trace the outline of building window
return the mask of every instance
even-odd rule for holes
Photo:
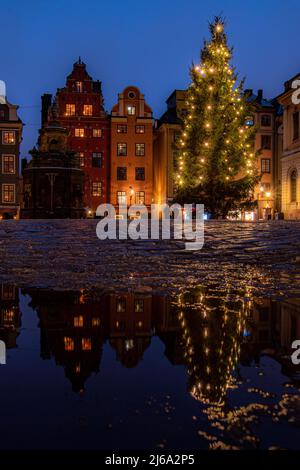
[[[15,155],[3,155],[2,158],[2,170],[3,174],[14,174],[15,172]]]
[[[83,316],[79,316],[77,317],[78,316],[74,317],[74,327],[83,327],[84,322],[83,321]]]
[[[83,83],[80,81],[76,81],[75,84],[75,90],[78,92],[82,92],[83,90]]]
[[[145,179],[145,168],[143,167],[136,167],[135,170],[135,179],[139,181],[144,181]]]
[[[102,153],[93,153],[92,156],[92,167],[97,168],[102,168],[102,167],[103,160]]]
[[[117,127],[117,133],[127,133],[127,125],[123,124],[118,124]]]
[[[80,163],[80,167],[84,167],[85,163],[84,158],[84,154],[85,153],[81,152],[79,154]]]
[[[2,109],[0,109],[0,120],[4,120],[5,118],[5,111]]]
[[[299,137],[299,113],[298,111],[294,113],[293,114],[293,140],[297,140]]]
[[[261,135],[261,148],[264,149],[271,149],[271,135]]]
[[[264,173],[270,173],[271,171],[271,159],[261,159],[261,172]]]
[[[145,154],[145,144],[143,143],[136,143],[135,146],[135,155],[138,156],[144,156]]]
[[[126,192],[124,191],[118,191],[117,194],[117,204],[120,205],[125,204],[127,203]]]
[[[83,137],[85,136],[85,132],[84,128],[75,128],[75,137]]]
[[[144,134],[145,132],[145,126],[143,125],[137,125],[136,124],[135,129],[136,134]]]
[[[117,155],[120,156],[126,156],[127,154],[127,144],[125,143],[118,143],[117,146]]]
[[[247,116],[245,120],[245,125],[248,126],[253,126],[254,124],[254,116]]]
[[[2,187],[2,202],[5,203],[14,203],[15,201],[15,184],[3,184]]]
[[[66,116],[74,116],[75,114],[75,104],[66,104],[66,113],[65,111]]]
[[[293,170],[290,176],[290,177],[291,197],[290,199],[292,203],[297,201],[297,171],[295,170]]]
[[[116,303],[116,312],[119,313],[125,313],[126,311],[126,299],[124,298],[122,298],[118,297]]]
[[[93,106],[91,105],[84,105],[83,108],[83,115],[88,116],[92,116],[93,114]]]
[[[261,126],[266,127],[270,127],[271,125],[271,115],[269,114],[265,114],[261,115]]]
[[[123,180],[127,180],[127,168],[125,167],[117,167],[117,180],[121,181]]]
[[[136,114],[136,110],[135,106],[130,105],[126,107],[128,108],[127,109],[128,115],[134,115]]]
[[[85,351],[91,351],[92,347],[92,345],[91,338],[82,338],[82,350]]]
[[[135,204],[144,204],[145,202],[145,192],[143,191],[137,191],[135,194]]]
[[[64,347],[65,351],[73,351],[74,349],[74,340],[70,337],[66,337],[65,335],[64,340]]]
[[[15,298],[15,287],[11,285],[2,285],[2,300],[14,300]]]
[[[100,138],[102,135],[102,129],[98,129],[94,128],[93,131],[93,137]]]
[[[100,182],[93,182],[92,185],[92,196],[98,197],[102,195],[102,183]]]
[[[2,136],[2,143],[8,145],[14,145],[16,142],[15,131],[3,131]]]
[[[135,299],[134,304],[134,309],[135,313],[143,313],[144,309],[144,299]]]
[[[100,326],[101,322],[99,317],[92,317],[92,327],[96,327]]]

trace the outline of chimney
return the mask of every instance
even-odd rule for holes
[[[43,128],[45,123],[47,122],[48,115],[48,111],[52,103],[52,95],[50,94],[43,94],[41,98],[42,102],[41,117],[41,127]]]
[[[263,98],[263,90],[261,89],[259,89],[257,93],[257,100],[260,104]]]

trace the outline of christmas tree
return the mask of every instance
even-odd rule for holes
[[[184,116],[183,132],[179,144],[180,150],[177,164],[178,168],[175,181],[177,189],[176,200],[181,203],[189,203],[193,202],[202,203],[213,218],[226,217],[229,211],[239,210],[243,207],[249,207],[253,190],[259,179],[256,168],[257,156],[254,151],[254,143],[255,129],[247,125],[247,120],[251,115],[251,109],[243,93],[243,82],[237,83],[237,75],[231,65],[232,51],[227,44],[227,37],[224,30],[224,21],[217,16],[210,25],[211,41],[205,42],[201,54],[201,64],[191,66],[190,75],[192,80],[187,92],[187,98],[186,102],[187,112]]]

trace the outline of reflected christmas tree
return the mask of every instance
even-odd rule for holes
[[[177,307],[179,311],[178,315],[182,330],[182,335],[185,352],[185,360],[189,376],[188,387],[193,397],[205,403],[220,405],[224,403],[227,389],[233,384],[233,372],[238,362],[247,318],[249,314],[250,302],[241,298],[237,300],[233,298],[229,291],[212,293],[201,288],[195,288],[194,290],[184,293],[179,296]]]

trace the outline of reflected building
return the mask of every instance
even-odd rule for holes
[[[225,288],[221,291],[214,288],[196,287],[173,297],[154,295],[150,292],[135,291],[114,293],[96,290],[90,291],[50,291],[33,289],[26,291],[31,297],[31,307],[37,311],[41,337],[41,358],[47,359],[55,358],[56,364],[63,367],[74,391],[83,391],[87,380],[91,375],[100,371],[103,347],[107,343],[116,351],[116,359],[126,368],[134,368],[141,362],[153,336],[157,336],[165,346],[165,355],[171,364],[184,366],[188,374],[187,388],[194,398],[206,404],[224,405],[228,389],[235,386],[236,380],[239,376],[239,364],[248,366],[255,362],[259,365],[261,356],[267,355],[273,358],[281,364],[283,373],[294,379],[300,367],[292,364],[290,358],[292,341],[300,336],[300,302],[296,300],[281,302],[275,302],[269,299],[253,301],[249,292],[237,293]],[[11,294],[6,290],[6,297]]]
[[[17,348],[17,339],[21,325],[21,317],[19,305],[19,292],[15,285],[8,284],[0,284],[0,340],[4,341],[7,349],[13,348]]]
[[[54,357],[57,365],[64,367],[66,377],[71,381],[73,391],[83,391],[86,380],[94,373],[99,373],[103,345],[107,336],[108,320],[107,296],[85,295],[84,291],[72,291],[66,292],[35,290],[28,292],[32,299],[30,306],[36,310],[40,321],[39,325],[41,330],[41,358],[46,359]]]
[[[126,293],[119,295],[110,295],[110,344],[116,351],[118,360],[126,367],[135,367],[143,357],[144,352],[150,345],[152,334],[152,302],[153,296],[135,293]]]

